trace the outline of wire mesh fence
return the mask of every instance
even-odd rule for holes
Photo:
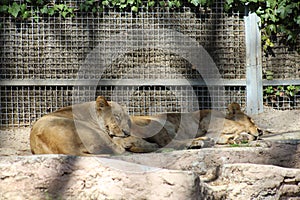
[[[107,12],[95,14],[91,13],[82,13],[78,12],[75,17],[66,19],[58,17],[52,17],[40,18],[37,24],[34,20],[20,21],[11,17],[1,17],[2,28],[1,33],[1,61],[2,65],[1,70],[1,78],[8,79],[71,79],[76,78],[77,72],[80,66],[88,53],[100,43],[104,45],[104,50],[113,50],[106,44],[110,44],[111,36],[124,33],[120,41],[126,41],[126,32],[136,30],[152,30],[152,35],[160,34],[160,31],[171,29],[177,31],[194,39],[210,53],[214,59],[221,73],[224,78],[245,78],[245,61],[244,49],[243,20],[239,15],[231,16],[230,17],[222,13],[222,8],[219,1],[215,6],[213,10],[207,11],[202,15],[192,12],[191,8],[185,8],[180,11],[168,11],[161,8],[155,8],[151,11],[136,14],[131,12],[117,12],[113,10]],[[172,54],[164,56],[159,52],[154,52],[150,50],[147,57],[155,60],[165,62],[164,65],[171,65],[174,58]],[[140,56],[140,50],[127,55],[131,57],[132,66],[139,64],[140,59],[146,59]],[[146,61],[155,62],[151,60],[143,60]]]
[[[278,37],[274,47],[271,54],[267,55],[263,53],[263,67],[262,65],[263,78],[267,83],[269,82],[274,84],[265,84],[264,91],[264,103],[265,105],[274,109],[283,110],[300,109],[299,101],[300,103],[300,82],[299,84],[300,76],[300,58],[299,51],[297,52],[300,48],[300,39],[294,48],[288,47],[283,43],[279,42],[282,38]],[[296,28],[299,30],[299,27]]]
[[[245,80],[246,69],[245,62],[245,38],[243,14],[235,13],[230,15],[223,12],[223,1],[216,1],[210,9],[197,9],[185,7],[179,10],[174,10],[158,7],[137,13],[129,12],[120,12],[112,9],[97,13],[76,12],[74,18],[50,17],[40,17],[37,22],[33,19],[22,21],[6,16],[0,16],[1,29],[0,40],[1,115],[0,125],[5,127],[10,126],[27,126],[43,115],[64,106],[70,105],[76,102],[93,101],[97,95],[103,95],[109,100],[116,101],[126,105],[130,114],[139,115],[153,114],[163,112],[185,112],[207,108],[224,109],[228,103],[235,101],[245,106],[246,102],[245,85],[225,85],[225,87],[210,87],[205,85],[205,77],[210,76],[211,72],[209,68],[202,67],[200,72],[191,60],[191,52],[176,50],[177,43],[189,47],[190,41],[194,41],[204,49],[213,60],[221,78],[228,80]],[[94,65],[86,65],[90,55],[96,48],[100,61]],[[298,65],[298,58],[295,54],[295,59],[291,61],[291,66]],[[82,1],[67,1],[71,4],[78,4]],[[265,62],[266,70],[271,62]],[[185,80],[186,85],[182,84],[179,80]]]
[[[28,126],[32,122],[39,118],[46,113],[51,112],[61,107],[69,105],[72,101],[72,88],[68,87],[50,86],[52,87],[34,86],[1,86],[1,126]]]
[[[300,59],[299,52],[297,52],[297,49],[300,49],[300,39],[299,41],[294,49],[289,48],[283,44],[276,43],[274,49],[273,48],[274,55],[270,55],[268,56],[264,55],[263,58],[263,71],[264,77],[262,78],[269,79],[279,79],[284,80],[295,79],[299,79],[300,77]]]
[[[206,86],[165,86],[90,86],[12,86],[7,86],[1,87],[1,125],[7,127],[20,126],[27,126],[49,112],[52,112],[62,107],[69,106],[76,101],[77,103],[90,101],[94,101],[98,95],[105,96],[110,101],[115,101],[127,107],[130,114],[137,115],[150,115],[165,112],[189,112],[201,109],[211,108],[213,103],[215,108],[224,109],[228,102],[239,102],[244,108],[245,102],[245,87],[227,87],[225,93],[221,92],[220,87],[213,88],[216,93],[220,92],[213,101],[209,91]]]

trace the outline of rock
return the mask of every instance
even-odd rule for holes
[[[201,183],[202,195],[210,196],[211,199],[247,199],[264,200],[287,199],[300,199],[300,169],[291,169],[268,165],[247,164],[243,163],[244,164],[227,164],[223,166],[219,177],[214,181],[207,183]]]
[[[0,199],[100,199],[221,199],[277,199],[300,200],[299,188],[300,152],[300,140],[281,140],[273,140],[280,135],[263,138],[269,141],[257,141],[236,147],[228,146],[217,146],[210,148],[176,151],[172,149],[162,149],[158,152],[143,154],[133,154],[104,157],[78,157],[55,155],[48,155],[30,156],[28,139],[30,129],[24,129],[21,135],[19,131],[0,131],[1,146],[0,151],[0,193]]]
[[[81,157],[57,155],[40,155],[38,156],[6,157],[1,157],[0,164],[0,199],[92,199],[199,199],[199,177],[192,172],[162,169],[144,166],[106,158],[92,157]]]
[[[130,162],[149,166],[169,169],[193,171],[199,174],[202,179],[210,179],[215,177],[215,173],[223,164],[243,163],[275,165],[278,166],[292,168],[300,168],[300,142],[290,141],[281,142],[283,141],[274,142],[268,141],[271,145],[271,147],[229,147],[206,148],[198,150],[193,150],[175,151],[163,153],[135,154],[128,156],[114,156],[114,158]]]

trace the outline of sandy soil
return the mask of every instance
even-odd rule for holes
[[[266,132],[263,138],[268,139],[282,139],[280,140],[293,139],[300,140],[300,110],[289,110],[283,111],[273,110],[269,109],[269,110],[263,113],[256,115],[251,116],[257,125],[264,130],[266,130],[272,132],[268,134]]]
[[[300,140],[300,110],[285,111],[281,111],[269,109],[266,112],[256,115],[251,116],[254,120],[256,124],[264,130],[270,131],[272,133],[266,133],[263,137],[267,140],[284,140],[293,139]],[[30,155],[29,138],[30,128],[22,128],[20,129],[0,130],[0,156],[17,155]]]
[[[29,155],[31,154],[30,150],[29,141],[30,128],[14,128],[16,129],[4,130],[0,130],[0,155]]]

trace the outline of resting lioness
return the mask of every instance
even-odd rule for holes
[[[30,146],[33,154],[57,154],[80,155],[102,154],[117,153],[122,153],[127,150],[138,151],[142,151],[135,146],[124,146],[119,138],[127,138],[131,141],[144,147],[143,151],[151,151],[159,147],[155,144],[149,144],[143,140],[130,135],[130,119],[125,108],[114,102],[107,102],[104,97],[99,96],[96,101],[79,104],[63,108],[44,116],[36,122],[34,124],[31,130],[30,137]]]
[[[229,113],[226,115],[221,112],[213,110],[201,110],[189,113],[167,113],[151,116],[132,116],[131,119],[132,123],[131,130],[131,134],[157,144],[161,147],[178,147],[178,143],[185,143],[192,148],[194,144],[201,141],[205,141],[205,139],[212,138],[219,144],[225,144],[238,143],[244,140],[252,141],[261,135],[261,131],[255,124],[252,119],[241,111],[239,104],[233,103],[228,106]]]
[[[249,140],[253,140],[262,135],[263,131],[255,125],[255,124],[252,118],[247,115],[243,112],[242,113],[241,108],[239,104],[234,102],[228,105],[228,112],[226,116],[226,119],[232,120],[242,125],[243,125],[250,135],[241,134],[239,137],[235,137],[234,140],[238,142],[239,140],[243,140],[244,137],[248,137]]]

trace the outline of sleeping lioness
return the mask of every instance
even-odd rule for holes
[[[241,108],[239,104],[234,102],[228,105],[228,112],[226,116],[226,119],[232,120],[244,126],[248,133],[250,133],[248,136],[244,134],[242,134],[234,138],[233,139],[235,143],[238,142],[240,142],[241,139],[242,141],[244,137],[250,141],[255,139],[260,136],[261,136],[263,131],[256,126],[252,118],[247,115],[243,112],[242,113]]]
[[[258,137],[260,133],[258,129],[250,118],[241,112],[239,107],[228,112],[227,120],[222,112],[211,110],[204,110],[188,113],[167,113],[151,116],[133,116],[129,117],[126,110],[121,106],[114,102],[107,102],[104,97],[99,96],[96,101],[79,104],[63,108],[44,116],[33,125],[30,135],[30,143],[32,154],[57,154],[80,155],[88,156],[98,154],[119,154],[127,151],[136,153],[143,152],[150,152],[155,151],[163,147],[168,147],[176,149],[193,148],[197,148],[212,144],[210,138],[214,138],[219,144],[234,143],[240,138],[252,140]]]
[[[132,124],[131,129],[131,134],[144,139],[149,142],[155,143],[162,147],[167,147],[178,148],[182,144],[186,144],[182,146],[193,148],[195,144],[200,146],[199,142],[204,142],[210,138],[214,138],[215,142],[219,144],[226,144],[239,143],[244,140],[251,141],[256,139],[261,135],[261,131],[255,124],[252,119],[241,111],[239,104],[233,103],[228,106],[228,114],[226,115],[219,111],[211,110],[201,110],[189,113],[167,113],[150,116],[132,116],[131,119]]]
[[[130,140],[145,146],[144,151],[147,151],[146,146],[151,151],[159,146],[155,144],[147,144],[147,142],[143,140],[130,135],[130,119],[125,108],[114,102],[107,102],[104,97],[99,96],[96,101],[79,104],[62,108],[52,113],[46,115],[33,124],[30,135],[30,146],[33,154],[57,154],[80,155],[84,155],[117,153],[117,154],[125,152],[127,148],[130,152],[130,147],[123,147],[118,138],[122,138],[122,139],[130,137]]]

